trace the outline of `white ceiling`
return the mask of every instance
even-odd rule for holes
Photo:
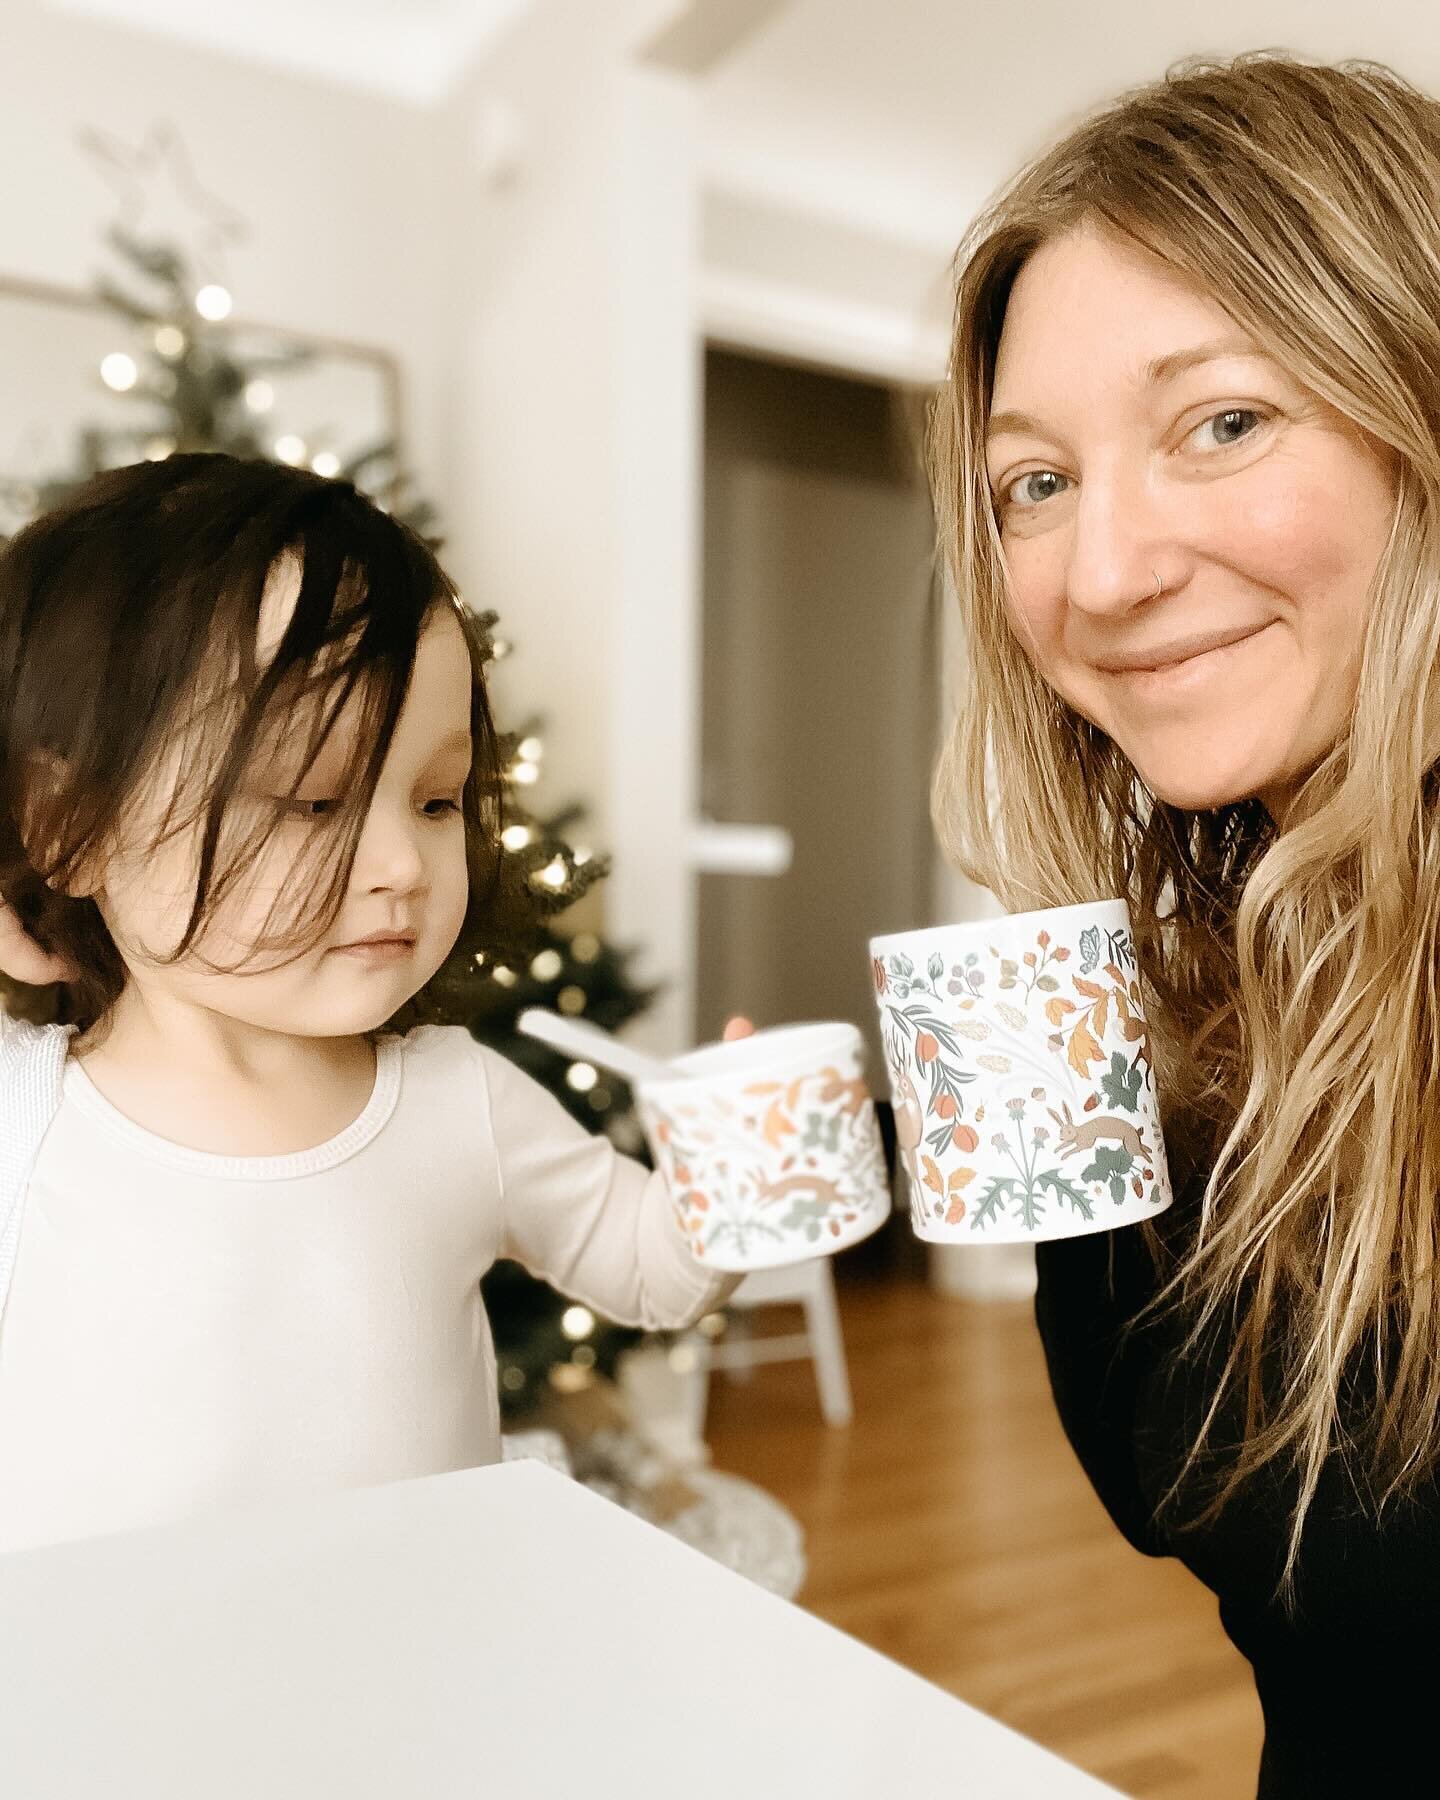
[[[1281,46],[1328,59],[1357,55],[1391,63],[1424,85],[1440,89],[1440,10],[1426,0],[1210,0],[1197,8],[1154,0],[1021,0],[982,5],[973,0],[792,0],[714,73],[705,90],[707,169],[712,186],[923,243],[951,246],[968,216],[1009,170],[1077,114],[1131,84],[1153,79],[1182,56]]]
[[[419,103],[440,98],[485,48],[533,0],[244,0],[244,5],[218,0],[48,0],[52,8],[172,37],[201,47]]]
[[[1365,56],[1391,62],[1425,84],[1440,88],[1440,11],[1431,0],[1214,0],[1195,10],[1157,0],[1017,0],[998,5],[962,0],[693,0],[692,11],[733,12],[749,29],[703,78],[706,172],[711,189],[927,247],[948,246],[984,195],[1023,156],[1080,111],[1131,83],[1148,80],[1183,55],[1279,45],[1326,57]],[[188,40],[218,50],[420,102],[438,98],[532,0],[107,0],[48,0],[53,7]]]

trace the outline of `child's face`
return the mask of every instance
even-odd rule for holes
[[[307,879],[296,870],[336,795],[335,790],[353,745],[354,724],[343,715],[298,791],[292,817],[284,820],[245,879],[220,903],[202,936],[199,951],[169,966],[159,960],[181,942],[193,899],[200,839],[198,825],[145,852],[120,850],[106,861],[97,900],[137,990],[269,1030],[300,1036],[351,1036],[380,1026],[437,971],[458,935],[468,903],[468,873],[461,796],[471,768],[471,667],[462,629],[448,607],[439,607],[422,633],[408,692],[364,827],[339,916],[320,944],[296,958],[291,952],[263,953],[236,973],[213,973],[209,964],[237,964],[262,941],[278,894],[287,909],[305,895],[286,893]],[[133,841],[149,846],[179,770],[163,772],[138,819]],[[263,770],[255,779],[273,794],[288,791],[284,775],[267,783]],[[386,942],[361,944],[379,934],[391,934]]]

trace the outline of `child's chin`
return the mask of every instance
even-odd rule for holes
[[[410,997],[402,992],[391,996],[304,1007],[291,1016],[273,1021],[275,1028],[293,1036],[323,1038],[357,1037],[379,1030],[389,1022]]]

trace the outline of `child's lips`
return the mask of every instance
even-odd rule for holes
[[[373,934],[363,939],[335,946],[335,951],[358,959],[385,962],[402,960],[414,951],[416,944],[416,934],[383,932]]]

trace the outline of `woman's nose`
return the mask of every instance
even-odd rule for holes
[[[1096,615],[1124,614],[1156,596],[1159,564],[1163,561],[1163,538],[1154,502],[1140,476],[1113,468],[1097,473],[1082,482],[1075,509],[1070,558],[1067,570],[1067,599],[1073,608]]]

